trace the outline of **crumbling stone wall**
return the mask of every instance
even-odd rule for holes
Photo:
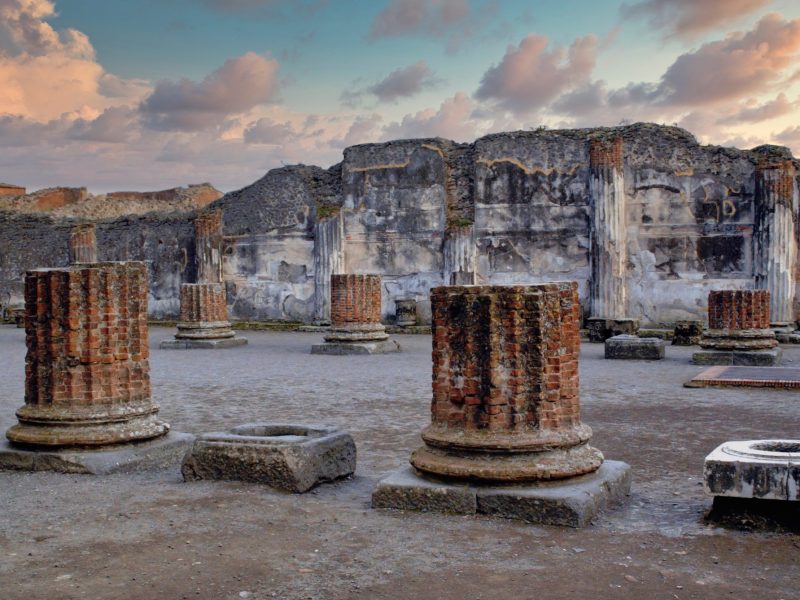
[[[419,320],[431,321],[429,289],[442,284],[526,284],[557,280],[577,280],[584,316],[589,313],[595,221],[590,153],[592,141],[619,149],[615,168],[624,197],[622,239],[626,245],[621,273],[623,293],[606,296],[624,298],[624,314],[645,324],[670,324],[682,319],[705,319],[708,292],[713,289],[749,289],[773,285],[755,272],[763,269],[754,227],[758,202],[755,167],[765,162],[783,165],[782,194],[797,207],[799,165],[786,148],[767,146],[748,151],[699,145],[691,134],[679,128],[640,124],[609,128],[525,131],[493,134],[466,145],[440,139],[404,140],[346,148],[343,162],[328,169],[302,165],[275,169],[250,186],[226,195],[206,208],[223,210],[223,272],[231,318],[310,320],[330,317],[330,275],[337,273],[376,273],[382,276],[382,319],[393,318],[396,298],[417,299]],[[97,222],[99,259],[150,261],[150,316],[177,316],[180,283],[195,281],[193,213],[160,213]],[[23,218],[3,213],[0,223],[0,277],[0,302],[11,296],[20,297],[22,272],[31,267],[66,264],[68,220]],[[794,292],[785,290],[780,301],[794,306]],[[799,278],[782,278],[797,287]]]

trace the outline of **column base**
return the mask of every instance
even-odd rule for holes
[[[65,473],[102,475],[116,473],[125,473],[166,468],[180,464],[194,439],[193,435],[186,433],[172,432],[166,435],[151,441],[119,445],[93,450],[84,449],[54,450],[49,449],[35,450],[20,447],[5,441],[0,442],[0,470],[33,471],[49,471]]]
[[[248,344],[248,340],[242,337],[234,336],[234,337],[218,339],[181,339],[165,340],[160,343],[160,349],[186,350],[189,349],[222,349],[242,346]]]
[[[389,339],[384,341],[364,342],[326,342],[322,344],[313,345],[311,349],[311,354],[336,355],[366,355],[392,353],[401,351],[400,344],[393,340]]]
[[[631,482],[630,466],[618,461],[606,461],[592,474],[549,482],[540,482],[521,485],[479,486],[428,478],[412,467],[405,467],[391,474],[379,483],[372,496],[372,507],[415,511],[460,514],[484,514],[505,518],[518,519],[537,524],[577,527],[584,527],[607,506],[620,502],[629,494]]]
[[[600,343],[611,337],[624,334],[636,336],[639,331],[639,323],[638,319],[625,318],[621,319],[610,319],[599,317],[588,318],[586,323],[590,342]]]
[[[609,338],[605,342],[605,351],[604,355],[606,359],[643,360],[661,360],[665,358],[665,342],[658,338],[641,338],[630,335],[620,335]]]
[[[692,363],[698,365],[726,365],[749,366],[779,366],[782,356],[782,350],[778,348],[767,350],[701,350],[694,353],[692,357]]]

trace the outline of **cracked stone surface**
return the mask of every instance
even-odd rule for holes
[[[583,344],[580,361],[582,418],[594,428],[593,440],[607,457],[631,464],[634,482],[628,503],[606,511],[588,528],[579,530],[534,526],[506,519],[371,510],[368,502],[379,479],[405,465],[430,417],[430,336],[403,336],[404,353],[378,356],[326,357],[307,353],[320,334],[248,332],[250,345],[221,352],[159,352],[158,343],[173,336],[172,328],[153,328],[150,335],[153,396],[173,429],[193,433],[225,429],[254,420],[324,421],[351,432],[358,446],[359,461],[356,476],[295,496],[244,482],[182,482],[180,470],[99,477],[37,473],[0,473],[0,588],[3,599],[168,597],[173,598],[272,598],[353,599],[530,597],[663,598],[796,597],[800,570],[799,537],[785,534],[743,532],[704,524],[703,516],[712,506],[702,487],[704,456],[725,440],[795,437],[798,411],[796,391],[748,389],[683,389],[681,384],[706,368],[689,364],[693,348],[668,347],[666,359],[658,362],[605,361],[601,344]],[[0,327],[0,430],[15,423],[14,410],[23,402],[24,332],[10,325]],[[800,348],[784,347],[785,365],[800,364]]]

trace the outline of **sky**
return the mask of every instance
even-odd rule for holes
[[[358,143],[437,136],[466,143],[488,133],[523,129],[608,126],[641,121],[680,125],[702,142],[748,148],[764,143],[784,144],[800,157],[800,0],[332,0],[0,0],[0,181],[27,186],[29,190],[52,186],[84,186],[97,193],[115,190],[151,190],[209,181],[225,192],[250,184],[272,168],[301,162],[326,167],[341,161],[343,148]]]

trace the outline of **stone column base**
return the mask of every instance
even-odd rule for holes
[[[234,337],[219,339],[181,339],[165,340],[160,343],[160,349],[186,350],[187,349],[221,349],[242,346],[248,344],[248,340],[242,337],[234,336]]]
[[[694,353],[692,359],[692,363],[698,365],[726,365],[749,366],[779,366],[782,356],[782,350],[778,348],[766,350],[701,350]]]
[[[425,476],[412,467],[405,467],[391,474],[379,483],[372,496],[372,507],[428,512],[459,514],[473,514],[480,513],[505,518],[520,519],[531,523],[575,527],[585,527],[604,507],[620,502],[629,494],[631,482],[630,466],[620,461],[605,461],[598,470],[590,474],[561,480],[509,486],[475,485],[439,480]]]
[[[593,317],[587,320],[587,327],[590,342],[600,343],[611,337],[624,334],[631,335],[638,335],[639,329],[639,320],[627,318],[621,319],[612,319]]]
[[[166,435],[151,441],[112,446],[94,450],[81,449],[73,450],[57,450],[53,449],[37,450],[25,449],[6,442],[0,442],[0,470],[33,471],[51,471],[63,473],[70,473],[102,475],[116,473],[126,473],[165,468],[180,464],[194,439],[193,435],[186,433],[172,432]]]
[[[348,342],[326,342],[322,344],[313,345],[311,349],[311,354],[342,355],[359,355],[382,354],[402,351],[400,345],[395,341],[391,339],[380,341]]]

